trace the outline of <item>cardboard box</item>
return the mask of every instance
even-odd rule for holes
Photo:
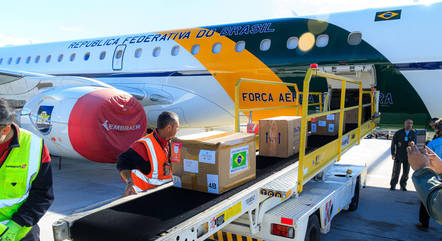
[[[313,118],[310,123],[310,130],[312,135],[322,135],[333,136],[338,135],[339,127],[339,114],[333,114],[329,115],[316,118]]]
[[[255,134],[213,131],[184,136],[174,139],[172,143],[171,157],[174,183],[175,186],[187,189],[210,193],[220,194],[252,180],[256,177],[256,153]]]
[[[344,114],[344,123],[353,124],[357,124],[358,120],[358,109],[352,109],[354,110],[345,111]]]
[[[301,121],[302,118],[298,116],[281,116],[277,117],[259,120],[259,154],[263,156],[268,156],[275,157],[286,158],[299,152]]]
[[[349,124],[357,124],[358,122],[358,109],[352,109],[354,110],[345,111],[344,114],[344,123]],[[361,121],[363,124],[364,120],[363,122],[365,112],[365,108],[362,108]]]

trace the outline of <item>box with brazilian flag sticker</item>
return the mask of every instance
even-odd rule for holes
[[[172,143],[171,154],[174,158],[172,165],[174,184],[177,187],[210,193],[220,194],[254,179],[256,175],[256,152],[255,135],[247,133],[239,133],[216,131],[212,131],[189,135],[175,138]]]

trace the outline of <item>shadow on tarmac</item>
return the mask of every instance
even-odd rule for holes
[[[379,241],[390,240],[418,241],[429,240],[442,240],[442,226],[432,220],[430,222],[430,228],[428,232],[424,232],[417,229],[415,225],[418,223],[418,216],[420,201],[415,191],[391,191],[387,188],[373,187],[366,187],[361,190],[359,208],[353,212],[344,211],[333,218],[331,230],[327,235],[321,235],[321,240],[331,241],[332,240],[381,240]]]

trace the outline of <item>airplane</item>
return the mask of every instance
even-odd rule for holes
[[[411,118],[417,123],[426,124],[431,117],[442,116],[441,74],[442,60],[440,41],[442,36],[437,25],[442,22],[442,2],[429,5],[412,5],[399,7],[376,9],[269,20],[119,36],[0,48],[0,97],[8,100],[21,110],[18,122],[23,127],[42,137],[53,155],[65,157],[89,159],[96,162],[115,163],[118,154],[127,149],[132,142],[144,135],[147,127],[154,127],[158,114],[165,110],[177,112],[183,128],[232,126],[234,119],[235,82],[240,78],[296,83],[302,92],[302,80],[311,63],[318,63],[320,70],[364,80],[364,89],[375,89],[380,91],[379,100],[383,123],[402,123],[404,119]],[[299,102],[293,90],[283,86],[252,85],[245,83],[241,88],[240,103],[244,107],[287,105]],[[309,90],[330,93],[338,86],[331,79],[314,78]],[[294,108],[253,112],[254,120],[271,116],[294,115]]]

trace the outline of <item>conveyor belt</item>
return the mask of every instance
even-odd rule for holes
[[[256,179],[227,192],[221,195],[210,194],[177,188],[173,187],[161,190],[152,194],[91,214],[75,221],[70,229],[71,235],[74,241],[95,241],[144,240],[152,240],[160,234],[211,207],[279,171],[298,160],[298,154],[287,159],[263,157],[257,156],[257,168]],[[309,136],[308,141],[309,151],[324,145],[337,137],[325,136]]]

